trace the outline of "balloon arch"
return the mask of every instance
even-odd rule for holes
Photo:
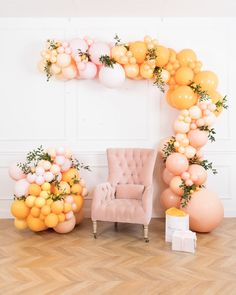
[[[217,91],[218,81],[216,74],[210,71],[201,71],[202,63],[198,60],[195,52],[191,49],[184,49],[179,52],[159,44],[157,40],[145,35],[144,41],[134,41],[126,43],[121,42],[120,38],[116,35],[113,43],[107,43],[94,40],[88,37],[81,39],[77,38],[67,42],[47,40],[46,48],[41,53],[42,59],[38,66],[40,71],[45,73],[48,82],[52,76],[63,81],[74,79],[93,79],[98,78],[101,83],[110,88],[120,87],[126,78],[135,80],[146,79],[153,80],[153,84],[163,92],[167,91],[166,98],[169,105],[181,111],[173,126],[174,135],[164,140],[159,149],[166,167],[163,172],[163,180],[169,187],[161,194],[161,203],[165,209],[172,207],[181,208],[190,214],[190,225],[192,229],[201,232],[208,232],[215,228],[223,218],[223,206],[215,194],[207,190],[204,185],[207,178],[207,170],[217,173],[210,162],[203,157],[202,147],[209,141],[215,141],[215,131],[212,126],[217,116],[221,113],[223,108],[227,108],[227,100]]]

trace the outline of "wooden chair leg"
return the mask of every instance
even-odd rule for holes
[[[118,229],[118,222],[115,222],[114,225],[116,232]]]
[[[95,240],[97,237],[97,221],[93,221],[93,233]]]
[[[148,233],[148,225],[145,225],[143,226],[144,230],[144,239],[147,244],[149,242]]]

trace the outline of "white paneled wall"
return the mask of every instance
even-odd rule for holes
[[[63,144],[72,147],[78,157],[92,167],[92,173],[82,173],[91,190],[98,182],[106,180],[107,174],[105,151],[106,147],[156,147],[160,139],[171,134],[171,125],[177,113],[167,105],[163,96],[151,83],[144,81],[127,81],[121,89],[106,89],[96,81],[71,81],[65,83],[53,80],[47,83],[45,77],[37,72],[37,63],[40,58],[40,52],[47,38],[69,39],[86,35],[102,40],[110,42],[117,32],[123,41],[140,39],[147,34],[157,38],[162,43],[177,50],[188,47],[193,48],[204,63],[204,69],[214,70],[220,78],[219,90],[224,94],[229,94],[230,109],[221,116],[216,124],[217,142],[206,147],[206,157],[213,161],[219,172],[216,176],[209,175],[208,187],[218,192],[224,204],[226,216],[236,216],[236,197],[234,190],[236,159],[236,133],[233,128],[236,122],[234,115],[236,108],[235,98],[236,92],[235,78],[236,74],[236,42],[234,37],[236,33],[236,19],[162,18],[90,18],[70,19],[66,18],[2,19],[0,21],[0,35],[1,39],[0,54],[0,211],[0,217],[10,217],[9,208],[12,197],[13,183],[8,177],[7,168],[11,162],[21,160],[27,151],[42,144],[44,147]],[[162,212],[158,200],[163,184],[160,178],[161,162],[158,158],[155,174],[155,191],[153,216],[160,216]],[[85,205],[89,213],[89,199]]]

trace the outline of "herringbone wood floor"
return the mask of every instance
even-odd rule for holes
[[[71,233],[66,235],[60,235],[52,231],[48,231],[36,234],[29,231],[20,232],[14,228],[12,220],[0,220],[0,294],[8,295],[21,294],[28,295],[61,294],[69,295],[78,294],[84,295],[91,294],[98,295],[102,294],[107,295],[147,295],[168,294],[181,295],[185,294],[198,295],[227,295],[236,294],[236,219],[225,219],[222,225],[210,234],[198,234],[198,247],[195,255],[171,251],[170,246],[164,242],[164,219],[153,219],[150,226],[150,244],[145,244],[142,238],[142,227],[137,225],[119,224],[118,231],[114,230],[113,223],[100,223],[98,228],[99,234],[98,239],[94,240],[91,233],[91,222],[88,218]]]

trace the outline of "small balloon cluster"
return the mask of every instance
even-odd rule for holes
[[[42,146],[28,153],[25,163],[12,164],[9,169],[9,174],[12,179],[16,181],[14,189],[14,201],[11,207],[11,212],[15,219],[14,224],[19,229],[24,229],[28,228],[34,231],[42,231],[52,227],[57,233],[66,233],[71,231],[82,219],[82,208],[87,191],[85,181],[81,178],[79,170],[82,168],[89,170],[89,167],[84,165],[74,158],[70,149],[62,147],[56,148],[50,148],[45,151]]]

